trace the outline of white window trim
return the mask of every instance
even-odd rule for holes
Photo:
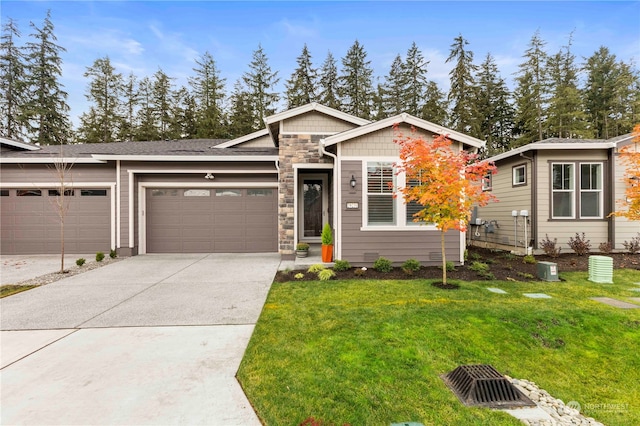
[[[522,164],[520,165],[514,166],[512,169],[512,185],[515,186],[523,186],[527,184],[527,169],[526,164]],[[519,168],[524,170],[523,177],[524,180],[521,182],[516,182],[516,176],[517,176],[516,172]]]
[[[604,190],[604,164],[601,162],[582,162],[577,165],[581,168],[584,165],[600,165],[600,181],[599,183],[600,189],[594,190],[591,189],[587,190],[582,190],[582,181],[581,183],[582,176],[581,169],[579,173],[580,178],[579,187],[580,200],[580,210],[582,207],[582,193],[589,193],[598,192],[599,196],[598,198],[600,215],[596,216],[582,216],[581,212],[578,212],[581,219],[602,219],[604,209],[603,204],[604,196],[603,198]]]
[[[551,191],[550,208],[551,218],[556,219],[567,220],[576,219],[576,162],[552,162],[550,171],[549,182]],[[553,188],[553,169],[555,165],[571,165],[573,169],[573,180],[572,178],[573,185],[573,189],[569,190],[557,190]],[[571,200],[572,216],[554,216],[554,211],[553,196],[555,192],[567,193],[571,193]]]
[[[489,173],[483,177],[482,182],[482,191],[492,191],[492,180],[493,174]]]
[[[361,159],[363,181],[362,186],[363,187],[362,194],[362,225],[359,231],[410,231],[415,232],[434,231],[438,228],[434,225],[426,225],[412,222],[406,223],[406,204],[403,195],[396,190],[406,185],[406,177],[405,173],[400,173],[395,176],[394,196],[395,210],[395,225],[368,225],[368,184],[367,179],[368,163],[372,162],[395,163],[399,163],[401,159],[397,158],[382,157],[378,158],[367,157]],[[394,174],[396,173],[394,167]]]

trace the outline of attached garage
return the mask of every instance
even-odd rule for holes
[[[146,253],[217,253],[278,252],[277,188],[258,188],[226,187],[224,188],[147,188],[145,197],[146,207]]]
[[[64,226],[65,244],[65,252],[72,254],[91,254],[100,251],[108,253],[111,247],[111,188],[76,188],[66,190],[63,198],[57,189],[10,188],[1,190],[0,204],[1,208],[0,223],[1,232],[0,251],[3,255],[16,254],[59,254],[61,249],[60,232],[60,217],[58,213],[57,201],[62,198],[68,203]]]

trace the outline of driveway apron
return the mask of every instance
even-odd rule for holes
[[[0,300],[1,322],[1,424],[171,424],[256,425],[260,423],[235,378],[236,373],[279,263],[279,254],[230,254],[146,255],[138,256]]]

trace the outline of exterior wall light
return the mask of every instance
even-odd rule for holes
[[[214,179],[214,175],[211,173],[207,173],[204,178],[208,180],[212,180]]]
[[[352,189],[355,189],[357,183],[356,179],[354,175],[353,174],[350,181],[350,185]]]

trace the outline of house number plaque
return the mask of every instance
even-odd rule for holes
[[[346,209],[349,210],[358,210],[359,208],[359,203],[357,202],[347,202],[346,205]]]

